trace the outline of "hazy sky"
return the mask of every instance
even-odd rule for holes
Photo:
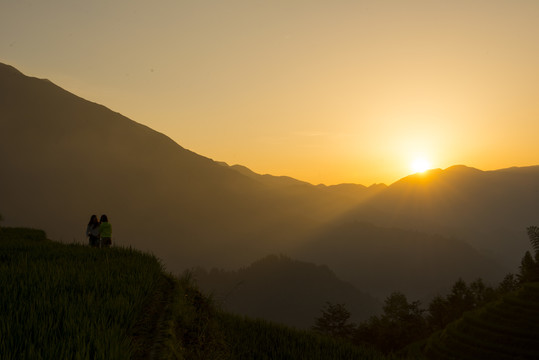
[[[434,167],[444,168],[458,163],[486,170],[539,164],[539,1],[535,0],[429,0],[391,0],[364,1],[327,0],[237,1],[215,0],[124,1],[104,0],[0,0],[0,60],[31,76],[47,78],[75,94],[108,107],[171,137],[184,147],[215,160],[244,165],[257,172],[285,175],[315,183],[390,183],[410,173],[410,164],[417,158],[425,158]]]

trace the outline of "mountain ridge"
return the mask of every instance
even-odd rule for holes
[[[168,137],[107,108],[76,96],[47,81],[28,77],[6,66],[0,70],[0,120],[0,162],[4,166],[0,181],[0,210],[7,226],[20,225],[45,229],[50,236],[65,242],[85,242],[84,229],[91,214],[108,214],[114,228],[114,242],[150,251],[162,259],[170,271],[177,272],[196,266],[235,269],[271,253],[296,254],[320,234],[333,238],[326,229],[361,222],[373,223],[377,226],[418,231],[463,240],[482,251],[473,255],[479,263],[485,254],[498,256],[512,270],[527,243],[524,231],[538,216],[535,204],[539,203],[538,181],[534,169],[487,172],[456,167],[449,171],[440,170],[436,181],[427,181],[419,175],[392,184],[367,187],[347,184],[332,186],[314,185],[291,178],[260,175],[242,168],[229,167],[183,148]],[[448,175],[460,173],[459,169],[467,173],[457,182]],[[503,202],[505,209],[496,208],[496,202]],[[349,235],[337,232],[333,239]],[[322,265],[333,259],[317,259]]]
[[[334,212],[342,212],[354,204],[353,198],[345,203],[319,191],[313,186],[306,186],[303,192],[291,194],[273,190],[251,178],[183,148],[168,137],[105,107],[83,99],[47,81],[28,77],[8,66],[0,67],[0,90],[4,95],[0,100],[0,159],[7,173],[1,180],[2,211],[8,225],[22,225],[45,229],[51,236],[63,241],[83,241],[85,223],[91,214],[107,213],[115,227],[115,238],[117,242],[153,251],[164,259],[170,268],[179,270],[178,262],[188,266],[204,265],[229,266],[247,262],[270,253],[280,252]],[[26,208],[21,203],[32,205]]]

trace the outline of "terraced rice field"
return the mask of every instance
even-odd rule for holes
[[[517,292],[506,297],[481,309],[465,314],[463,318],[451,324],[443,331],[431,338],[427,346],[427,357],[433,359],[505,359],[509,360],[520,359],[539,359],[539,283],[529,283]]]

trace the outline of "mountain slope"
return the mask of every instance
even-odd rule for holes
[[[283,193],[251,178],[183,148],[167,137],[106,108],[80,98],[47,81],[25,76],[10,66],[0,64],[0,148],[0,158],[3,168],[0,186],[1,210],[8,225],[24,225],[45,229],[51,236],[66,241],[83,241],[85,225],[92,213],[109,215],[114,228],[115,242],[154,252],[172,269],[197,265],[218,266],[239,266],[267,254],[283,251],[314,226],[352,206],[319,192],[314,185],[299,193]]]
[[[84,230],[90,215],[106,213],[112,222],[114,242],[151,251],[164,261],[169,270],[176,272],[195,266],[237,268],[272,253],[297,254],[320,236],[330,239],[344,234],[341,225],[368,221],[383,227],[396,227],[457,238],[480,247],[482,254],[470,248],[468,254],[478,263],[484,262],[483,253],[496,254],[514,270],[527,240],[523,230],[538,219],[539,183],[535,168],[487,172],[461,167],[430,172],[427,176],[410,176],[388,187],[347,184],[331,187],[310,185],[290,178],[256,174],[245,168],[225,166],[183,148],[166,136],[97,104],[81,99],[48,81],[25,76],[10,66],[0,64],[0,160],[2,167],[0,182],[0,211],[4,216],[6,225],[21,225],[45,229],[50,236],[66,242],[84,241]],[[358,250],[344,242],[338,252],[351,253]],[[315,260],[321,264],[330,264],[335,258],[322,255]],[[460,246],[458,241],[447,243],[451,253],[458,253]],[[388,271],[399,274],[399,267],[390,267]]]
[[[348,209],[372,197],[388,187],[384,184],[374,184],[368,187],[361,185],[348,183],[328,186],[321,184],[314,186],[312,184],[286,176],[261,175],[254,172],[246,167],[239,165],[232,165],[230,168],[270,188],[293,197],[296,196],[305,196],[319,198],[327,198],[325,203],[329,203],[331,198],[334,202],[337,198],[341,210],[343,208]],[[225,166],[229,166],[225,163],[219,163]]]
[[[166,136],[97,104],[81,99],[48,81],[25,76],[10,66],[0,64],[0,151],[0,161],[3,165],[3,175],[0,180],[1,209],[8,224],[44,228],[51,236],[66,241],[82,241],[85,224],[92,213],[108,213],[114,228],[114,237],[117,242],[155,252],[171,267],[181,261],[184,265],[239,266],[269,253],[285,251],[315,227],[353,207],[359,201],[352,196],[338,196],[307,183],[293,189],[276,188],[183,148]]]
[[[301,260],[327,264],[342,279],[365,291],[382,299],[388,296],[391,292],[400,291],[412,299],[426,299],[446,290],[448,285],[460,278],[471,281],[480,278],[493,283],[499,282],[506,272],[495,262],[482,256],[472,247],[464,242],[437,235],[430,235],[422,232],[392,228],[385,228],[366,223],[352,222],[328,227],[325,231],[316,235],[302,247],[296,249],[295,256]]]
[[[352,320],[357,322],[367,319],[370,315],[380,312],[381,304],[373,298],[359,291],[351,285],[338,279],[332,271],[325,266],[319,266],[309,263],[293,260],[287,257],[272,255],[257,261],[248,266],[237,271],[228,271],[213,269],[210,272],[200,269],[194,274],[200,287],[205,291],[213,294],[217,300],[222,302],[222,307],[228,311],[256,318],[260,318],[302,328],[310,328],[326,302],[339,303],[344,303],[353,316]]]
[[[440,234],[464,240],[482,252],[494,258],[513,271],[518,265],[521,255],[527,248],[528,241],[525,232],[526,227],[539,223],[539,166],[505,169],[494,171],[483,171],[463,166],[454,166],[444,170],[438,169],[422,174],[411,175],[400,180],[345,215],[342,219],[350,220],[369,221],[381,226],[402,228]]]
[[[237,195],[260,192],[256,183],[216,164],[212,161],[182,148],[167,137],[105,108],[74,96],[47,81],[27,77],[3,65],[1,72],[0,91],[3,95],[0,99],[1,118],[0,125],[0,158],[5,170],[0,188],[3,211],[7,222],[24,224],[43,228],[52,235],[66,241],[80,238],[84,231],[86,219],[93,213],[108,213],[115,228],[115,239],[160,253],[169,252],[155,249],[183,240],[182,249],[186,247],[185,239],[189,237],[195,242],[213,234],[208,231],[208,222],[224,228],[229,220],[229,206],[235,206],[234,212],[241,216],[257,213],[249,209],[253,204]],[[147,243],[160,236],[168,235],[161,244]]]

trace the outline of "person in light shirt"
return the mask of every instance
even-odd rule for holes
[[[112,227],[108,220],[108,219],[107,215],[103,214],[100,219],[99,231],[100,237],[100,246],[103,247],[110,247],[112,244]]]

